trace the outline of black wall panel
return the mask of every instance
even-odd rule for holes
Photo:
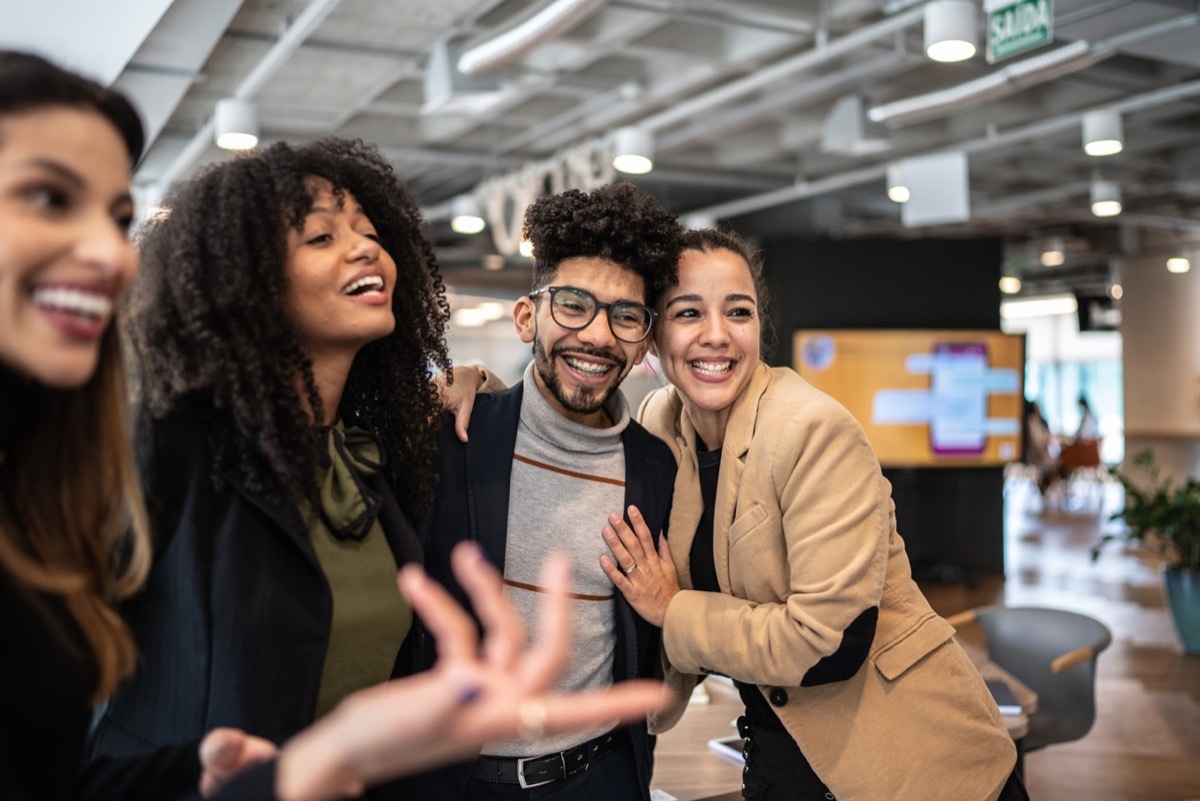
[[[777,343],[773,353],[763,354],[773,364],[792,365],[791,336],[797,328],[919,328],[998,329],[1002,248],[1000,239],[950,240],[812,240],[784,238],[759,241],[764,251]],[[971,580],[978,574],[1003,574],[1003,471],[999,468],[928,468],[884,471],[892,484],[898,525],[918,577]]]

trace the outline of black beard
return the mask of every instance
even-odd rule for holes
[[[627,362],[622,353],[604,350],[579,347],[565,348],[555,347],[549,357],[535,331],[535,340],[533,350],[535,358],[535,368],[543,383],[562,407],[574,413],[583,414],[591,414],[599,411],[624,378]],[[574,353],[606,358],[614,362],[614,369],[619,378],[608,390],[598,393],[594,388],[580,386],[572,396],[567,394],[554,369],[554,358],[568,353]]]

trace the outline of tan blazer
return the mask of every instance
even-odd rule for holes
[[[663,624],[666,678],[685,699],[651,720],[651,731],[663,731],[679,720],[697,673],[716,672],[759,686],[818,774],[839,801],[982,801],[996,799],[1015,763],[1015,747],[981,677],[952,637],[954,629],[933,611],[912,580],[909,562],[896,527],[889,486],[859,425],[840,404],[811,387],[792,370],[761,365],[733,408],[724,440],[714,519],[714,558],[721,594],[691,590],[689,554],[702,506],[693,427],[674,387],[654,392],[642,405],[640,421],[672,449],[679,465],[669,526],[671,549],[683,590],[671,601]],[[878,621],[866,664],[849,680],[801,688],[805,672],[837,649],[845,628],[866,609],[878,606]]]

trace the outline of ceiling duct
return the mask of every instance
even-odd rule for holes
[[[457,64],[458,70],[466,75],[476,76],[484,74],[517,60],[536,47],[570,29],[604,5],[608,0],[555,0],[508,29],[465,50],[459,58]]]
[[[688,213],[705,215],[720,219],[726,219],[884,179],[888,166],[881,163],[830,175],[812,181],[800,180],[793,185],[693,210]],[[1021,143],[1056,134],[1079,125],[1084,113],[1094,109],[1086,109],[1011,129],[987,134],[981,137],[943,144],[938,150],[952,147],[970,155],[1013,147]],[[1126,115],[1186,98],[1200,95],[1200,79],[1190,82],[1142,93],[1105,106]],[[1193,227],[1196,221],[1178,218],[1156,219],[1147,215],[1125,215],[1123,219],[1148,227]]]
[[[421,108],[421,114],[483,114],[497,103],[503,96],[499,80],[494,76],[477,77],[465,74],[455,66],[460,54],[458,46],[448,41],[442,41],[433,45],[423,78],[424,102]]]
[[[1133,30],[1090,45],[1084,40],[1011,64],[988,75],[953,87],[876,106],[866,113],[869,119],[893,129],[948,115],[955,111],[1010,95],[1029,87],[1050,81],[1080,71],[1116,54],[1121,47],[1136,41],[1164,34],[1175,33],[1200,21],[1200,14],[1190,13]]]
[[[1115,53],[1111,49],[1095,53],[1085,41],[1078,41],[1064,47],[1017,62],[985,76],[945,89],[884,104],[871,108],[867,113],[869,119],[893,129],[937,118],[958,110],[1009,95],[1033,85],[1044,83],[1087,68]]]
[[[860,95],[847,95],[837,101],[825,119],[822,128],[821,149],[826,152],[849,156],[856,156],[876,154],[890,149],[891,144],[887,137],[887,132],[881,126],[866,119],[863,101]]]

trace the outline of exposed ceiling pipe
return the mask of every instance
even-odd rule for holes
[[[630,82],[609,90],[595,94],[557,115],[544,120],[509,138],[495,146],[490,152],[501,154],[506,154],[539,140],[544,136],[571,124],[596,110],[631,100],[641,93],[641,88],[636,83]]]
[[[555,0],[507,30],[469,47],[460,56],[457,63],[458,70],[466,75],[477,76],[487,73],[518,59],[534,48],[568,30],[604,5],[608,0]]]
[[[746,121],[826,93],[838,91],[846,85],[866,80],[893,69],[910,56],[893,51],[886,54],[849,67],[844,70],[797,83],[781,91],[703,118],[686,127],[673,129],[656,137],[656,145],[663,150],[668,150],[698,138],[712,137],[731,127],[744,125]]]
[[[1084,114],[1103,108],[1113,109],[1125,115],[1200,94],[1200,79],[1168,88],[1150,91],[1121,101],[1107,103],[980,138],[945,144],[905,157],[913,157],[949,151],[960,151],[968,155],[995,150],[1063,132],[1079,125]],[[887,163],[878,164],[832,175],[813,181],[801,181],[792,186],[691,211],[687,214],[719,218],[733,218],[768,208],[833,192],[885,178]]]
[[[287,60],[338,4],[339,0],[314,0],[309,4],[263,57],[238,85],[231,96],[243,99],[251,99],[283,66]],[[213,143],[214,121],[211,116],[158,178],[157,185],[162,192],[186,172]]]
[[[945,116],[957,110],[1011,95],[1030,86],[1046,82],[1087,68],[1116,53],[1111,50],[1097,51],[1081,40],[1066,46],[1013,63],[982,77],[929,93],[905,98],[873,107],[866,112],[871,121],[884,124],[893,129]]]
[[[757,90],[773,82],[787,78],[797,72],[820,66],[829,61],[843,56],[877,40],[897,34],[916,24],[923,22],[923,8],[916,8],[909,11],[883,20],[775,64],[759,69],[744,78],[735,80],[685,101],[673,104],[661,112],[631,123],[652,130],[670,127],[708,109]]]
[[[815,25],[797,13],[778,12],[750,6],[736,6],[715,2],[681,4],[676,0],[615,0],[614,6],[655,12],[690,21],[710,22],[716,24],[732,23],[749,27],[755,27],[769,31],[805,35],[813,34]]]
[[[867,112],[868,119],[893,129],[943,116],[967,107],[1009,96],[1028,87],[1060,78],[1087,68],[1117,53],[1119,48],[1131,42],[1195,25],[1200,19],[1200,14],[1190,13],[1120,34],[1090,45],[1083,40],[1011,64],[982,77],[955,86],[929,93],[875,106]]]
[[[795,56],[757,70],[744,78],[732,81],[709,91],[673,105],[663,111],[629,123],[654,131],[661,130],[689,119],[702,112],[789,77],[798,72],[814,68],[859,49],[877,40],[906,29],[923,21],[923,8],[915,8],[887,18]]]

